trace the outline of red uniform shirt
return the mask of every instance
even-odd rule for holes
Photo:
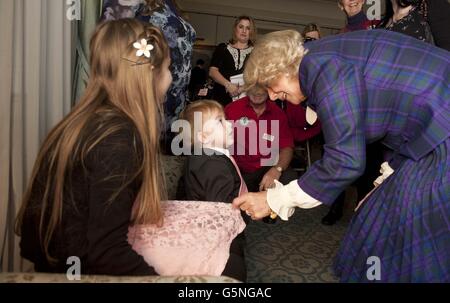
[[[250,100],[247,96],[226,106],[225,111],[227,120],[234,122],[234,137],[235,141],[232,152],[240,169],[244,172],[251,173],[259,169],[263,166],[269,165],[274,166],[277,162],[279,158],[274,156],[278,154],[281,149],[294,146],[293,139],[285,114],[275,103],[268,100],[266,103],[266,109],[259,118],[250,104]],[[274,159],[274,161],[266,161],[269,159]],[[277,130],[276,123],[279,126]]]

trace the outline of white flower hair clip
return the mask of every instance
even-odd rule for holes
[[[138,57],[142,57],[143,55],[148,58],[152,57],[151,56],[150,50],[151,52],[154,48],[155,47],[151,44],[148,44],[147,40],[142,38],[140,42],[138,41],[133,44],[133,47],[137,49],[136,56]]]

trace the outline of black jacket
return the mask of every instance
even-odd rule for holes
[[[225,155],[214,151],[216,154],[209,156],[205,154],[196,156],[192,155],[187,158],[183,176],[181,178],[178,187],[177,199],[183,200],[222,202],[231,203],[234,198],[238,197],[241,184],[241,180],[237,172],[235,167],[229,158]]]

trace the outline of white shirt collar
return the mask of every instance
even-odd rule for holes
[[[209,149],[220,152],[220,153],[224,154],[228,157],[230,157],[230,153],[229,150],[218,147],[206,147]]]

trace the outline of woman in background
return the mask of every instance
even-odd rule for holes
[[[352,32],[352,31],[372,29],[376,27],[380,20],[368,20],[367,16],[363,10],[364,0],[338,0],[338,7],[346,14],[347,20],[346,25],[341,31],[341,33]]]
[[[232,39],[227,44],[223,43],[218,45],[212,57],[209,71],[209,75],[215,82],[213,92],[212,99],[219,101],[224,107],[232,101],[232,97],[238,96],[242,93],[243,89],[236,84],[231,83],[230,77],[243,73],[246,60],[252,51],[256,36],[256,29],[254,20],[248,16],[240,16],[235,21],[233,27]]]

